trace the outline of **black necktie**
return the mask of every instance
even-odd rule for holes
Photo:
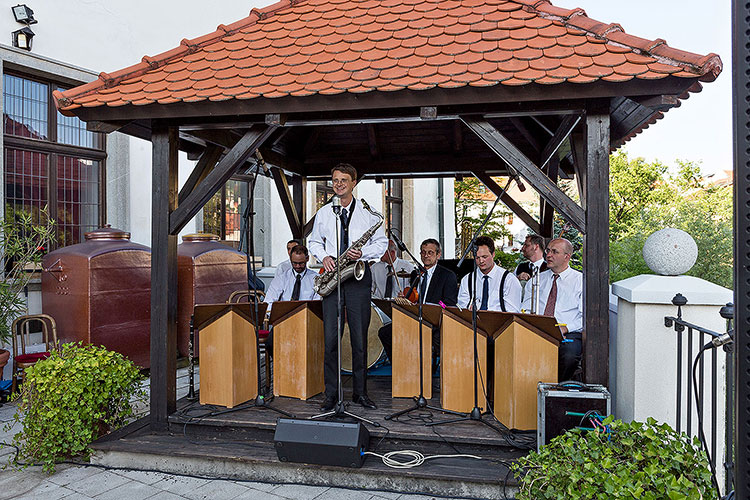
[[[423,300],[423,303],[426,298],[425,294],[426,294],[428,275],[426,272],[421,278],[420,288],[419,293],[420,297],[423,297],[422,302]]]
[[[391,298],[393,290],[393,282],[394,278],[393,273],[393,268],[389,263],[387,266],[387,279],[385,293],[385,298]]]
[[[295,281],[295,284],[292,293],[291,300],[295,301],[299,300],[301,288],[301,274],[297,274]]]
[[[489,286],[489,276],[483,276],[484,280],[483,286],[482,299],[480,310],[488,310]]]
[[[342,254],[347,250],[349,245],[348,240],[348,226],[347,209],[343,208],[341,214],[341,235],[340,250]]]

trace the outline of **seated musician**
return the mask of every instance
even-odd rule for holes
[[[436,239],[430,238],[423,241],[420,248],[420,259],[427,272],[426,276],[421,278],[419,282],[415,285],[419,293],[424,295],[424,303],[437,304],[441,302],[447,306],[455,306],[457,302],[458,284],[456,275],[448,269],[436,263],[442,257],[440,244]],[[379,336],[388,356],[392,361],[392,329],[390,324],[380,328]],[[432,334],[433,354],[439,352],[440,340],[440,328],[434,328]]]
[[[270,311],[274,302],[279,301],[302,300],[316,300],[321,298],[313,291],[314,277],[318,274],[306,267],[310,257],[308,250],[304,245],[298,244],[290,250],[290,266],[287,271],[276,277],[272,281],[263,301],[269,304],[268,311]],[[272,329],[266,342],[268,354],[272,356],[273,336]]]
[[[388,248],[381,258],[379,262],[374,263],[371,267],[372,277],[372,297],[380,299],[387,298],[389,299],[394,297],[407,286],[409,281],[408,277],[398,277],[395,273],[411,273],[414,268],[413,264],[396,256],[397,250],[396,244],[393,240],[389,240]]]
[[[520,312],[521,306],[521,285],[515,274],[495,264],[494,259],[495,245],[491,237],[481,236],[476,239],[477,250],[475,257],[477,268],[475,281],[478,310],[488,310],[510,312]],[[471,308],[471,288],[470,281],[473,273],[469,273],[462,278],[458,299],[458,305],[462,308]]]
[[[560,329],[565,339],[560,345],[559,352],[559,364],[558,377],[560,381],[573,380],[582,381],[582,374],[580,364],[582,353],[583,307],[582,296],[582,273],[568,266],[573,252],[573,246],[567,239],[559,238],[551,241],[546,249],[546,261],[548,269],[539,275],[539,309],[537,313],[546,316],[554,316],[561,325]],[[524,308],[530,310],[532,297],[524,298]]]
[[[286,272],[291,268],[291,263],[290,259],[286,259],[277,265],[274,275],[274,279],[280,276]],[[286,246],[288,255],[291,257],[291,252],[294,247],[301,244],[302,242],[296,239],[292,239],[287,242]]]

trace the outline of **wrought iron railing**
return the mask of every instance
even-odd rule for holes
[[[709,450],[713,469],[716,469],[718,440],[724,438],[724,449],[723,466],[726,473],[725,491],[731,491],[733,483],[733,451],[734,375],[734,359],[732,349],[734,306],[730,303],[720,309],[720,314],[726,321],[726,332],[717,332],[685,321],[682,317],[682,308],[688,301],[683,295],[678,293],[671,301],[677,308],[677,316],[666,316],[663,321],[666,327],[673,328],[677,334],[676,367],[676,410],[675,427],[678,432],[683,431],[692,437],[699,436],[701,429],[705,436],[705,445]],[[700,352],[710,349],[710,368],[706,368],[705,356],[700,356],[697,360],[696,373],[697,399],[691,377],[691,364]],[[726,378],[725,387],[719,387],[719,371],[720,363],[718,349],[710,347],[722,347],[726,354]],[[725,432],[724,437],[719,437],[718,412],[720,404],[724,406],[725,412],[724,424]],[[710,377],[710,394],[706,394],[706,377]]]

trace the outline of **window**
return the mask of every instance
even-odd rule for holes
[[[326,181],[316,181],[316,206],[315,211],[317,212],[334,194],[332,182],[330,179]]]
[[[386,232],[394,231],[398,236],[402,236],[401,234],[403,222],[403,183],[402,179],[387,179],[382,182],[385,190],[385,212]]]
[[[51,216],[57,221],[57,240],[52,246],[65,246],[83,241],[84,233],[102,226],[104,222],[104,194],[105,142],[103,134],[86,131],[86,124],[75,117],[65,117],[55,110],[51,91],[62,88],[55,83],[6,72],[3,76],[3,106],[5,214],[27,212],[38,218],[39,211],[48,205]]]
[[[242,221],[243,203],[249,198],[249,182],[239,179],[230,179],[219,192],[214,195],[204,207],[203,212],[203,231],[219,236],[220,240],[235,242],[238,248],[240,241],[244,240],[244,226]]]

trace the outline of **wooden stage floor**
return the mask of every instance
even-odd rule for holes
[[[246,403],[230,409],[190,402],[183,398],[178,401],[178,411],[169,418],[169,432],[154,432],[149,429],[147,420],[135,423],[96,442],[93,447],[100,453],[125,453],[162,458],[160,471],[171,466],[163,458],[169,456],[174,461],[186,460],[194,464],[197,459],[215,463],[225,461],[238,468],[243,463],[254,480],[301,483],[472,498],[512,498],[518,484],[507,466],[528,452],[529,447],[534,447],[535,433],[498,432],[476,420],[429,427],[424,423],[448,420],[453,416],[432,410],[416,410],[395,420],[385,420],[385,416],[413,405],[413,399],[390,398],[390,377],[368,376],[368,394],[379,407],[374,411],[350,403],[347,410],[377,423],[382,427],[366,426],[370,433],[369,451],[380,453],[401,450],[416,450],[426,455],[474,454],[483,459],[443,458],[426,461],[422,466],[409,469],[392,469],[384,465],[379,457],[368,456],[360,469],[300,464],[282,463],[277,459],[273,439],[277,418],[285,416],[267,408],[258,408]],[[319,413],[324,396],[318,395],[306,401],[283,397],[274,398],[269,405],[292,414],[297,418],[308,418]],[[343,376],[345,402],[351,399],[351,378]],[[428,404],[439,406],[438,379],[434,379],[433,398]],[[498,422],[489,414],[483,418],[498,427]],[[243,476],[232,468],[231,477]]]

